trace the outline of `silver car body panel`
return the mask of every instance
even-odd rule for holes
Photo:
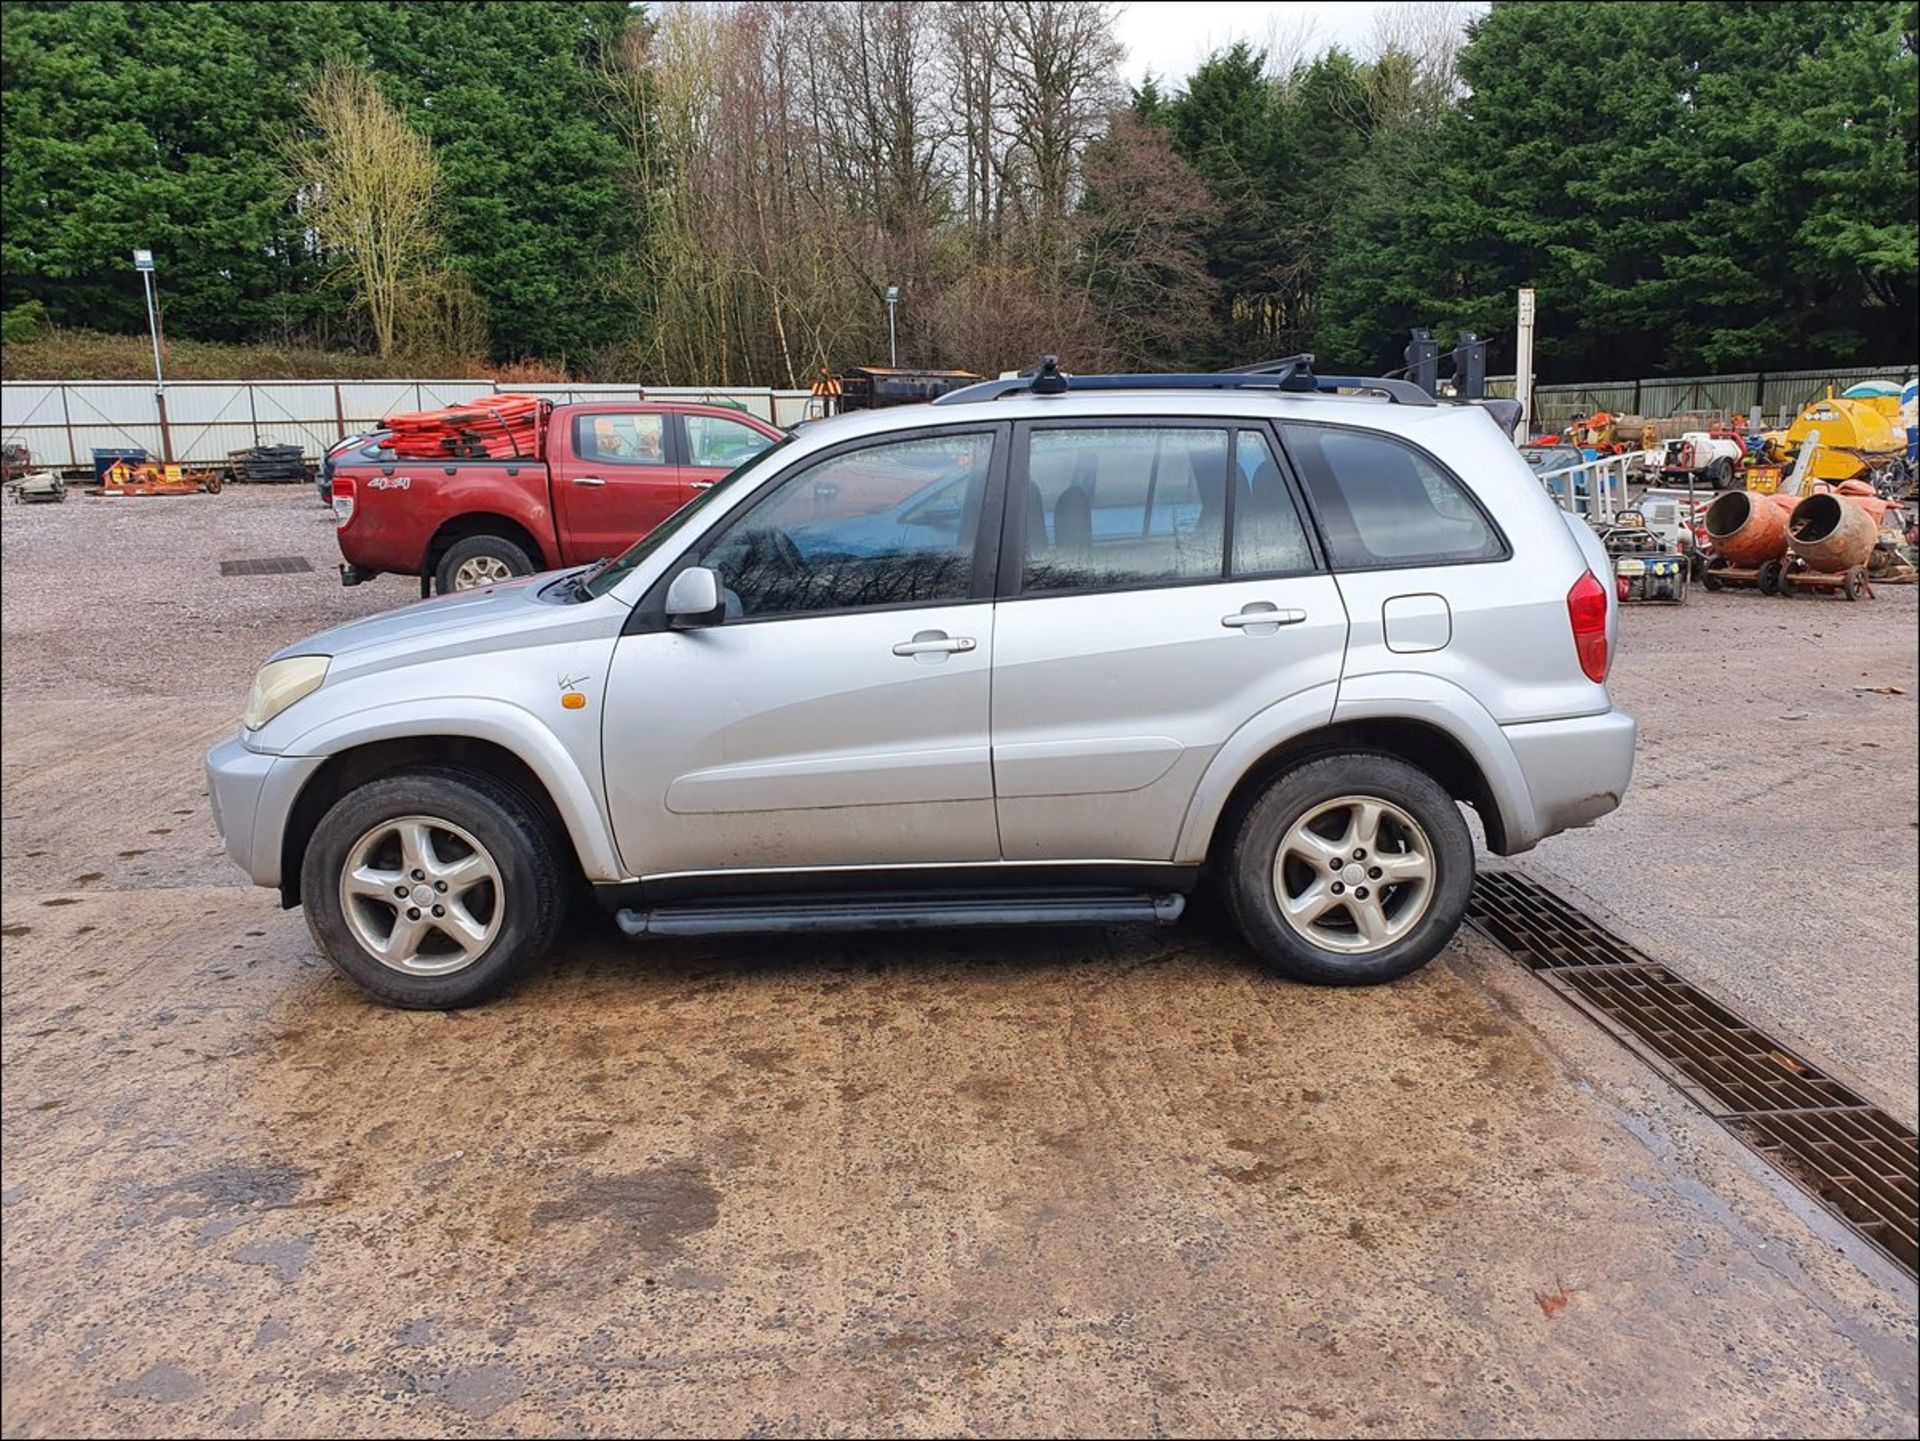
[[[609,811],[627,869],[634,873],[789,865],[846,865],[883,859],[923,864],[991,860],[999,857],[988,733],[995,614],[990,601],[777,619],[623,637],[613,655],[606,706]],[[899,656],[892,649],[930,631],[975,642],[966,652]]]
[[[1220,747],[1276,694],[1316,693],[1324,702],[1305,721],[1323,726],[1330,718],[1348,625],[1332,577],[1322,574],[1263,580],[1239,580],[1117,593],[1024,598],[1001,602],[996,623],[992,737],[1002,851],[1008,860],[1052,860],[1101,855],[1153,861],[1171,859],[1196,787]],[[1290,616],[1286,624],[1227,626],[1222,619],[1267,604]]]
[[[909,406],[818,421],[739,478],[600,599],[559,604],[549,575],[439,598],[339,627],[279,653],[331,657],[325,684],[259,729],[218,744],[207,758],[210,790],[228,850],[259,884],[279,885],[283,839],[299,793],[331,756],[378,741],[459,737],[499,745],[520,759],[548,791],[590,881],[691,874],[1083,862],[1199,863],[1234,785],[1269,752],[1335,721],[1414,719],[1446,733],[1477,763],[1513,850],[1612,809],[1631,777],[1633,726],[1577,668],[1565,595],[1584,568],[1609,577],[1599,540],[1551,503],[1511,445],[1479,408],[1396,406],[1373,399],[1226,391],[1025,396],[932,411]],[[1112,417],[1358,425],[1425,448],[1470,485],[1513,547],[1506,562],[1357,571],[1072,596],[1029,597],[621,635],[632,607],[709,532],[772,480],[847,441],[978,422]],[[893,655],[892,645],[934,628],[977,643],[936,663]],[[1219,623],[1253,600],[1304,613],[1301,622],[1256,630]],[[1609,588],[1609,633],[1617,645],[1618,610]]]

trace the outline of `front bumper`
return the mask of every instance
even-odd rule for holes
[[[324,757],[289,757],[261,753],[246,746],[243,735],[235,735],[211,748],[205,762],[209,796],[215,824],[230,856],[260,886],[275,887],[281,884],[282,845],[289,816],[300,789],[324,761]]]
[[[1524,776],[1533,811],[1533,833],[1528,844],[1569,829],[1585,826],[1618,807],[1631,780],[1638,727],[1632,716],[1616,709],[1597,715],[1561,720],[1505,725],[1502,729]]]

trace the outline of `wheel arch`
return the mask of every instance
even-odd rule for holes
[[[525,550],[535,563],[536,569],[551,569],[557,562],[547,546],[523,523],[505,515],[489,511],[469,511],[447,520],[431,535],[422,564],[422,575],[433,576],[446,552],[460,541],[474,536],[493,535],[512,542]]]
[[[1434,723],[1406,717],[1384,716],[1331,721],[1279,739],[1262,750],[1239,774],[1209,817],[1190,813],[1182,840],[1181,859],[1191,850],[1211,868],[1231,840],[1251,805],[1276,777],[1316,756],[1340,753],[1373,753],[1405,761],[1430,775],[1457,801],[1469,804],[1480,818],[1490,850],[1503,855],[1520,848],[1485,769],[1462,740]]]
[[[331,752],[300,788],[287,812],[280,843],[280,888],[283,907],[300,904],[300,873],[305,852],[322,817],[343,796],[371,780],[424,767],[451,768],[482,774],[515,790],[542,816],[577,878],[618,879],[619,866],[596,804],[577,775],[571,787],[497,737],[471,734],[402,734],[351,743]]]

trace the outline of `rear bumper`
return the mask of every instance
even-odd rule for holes
[[[286,757],[252,751],[238,734],[210,749],[205,762],[209,797],[215,825],[231,858],[259,885],[271,887],[281,884],[282,841],[293,803],[303,785],[324,761],[324,757]]]
[[[1524,849],[1549,836],[1586,825],[1619,807],[1632,775],[1638,725],[1630,715],[1616,709],[1597,715],[1564,720],[1505,725],[1502,729],[1524,778],[1533,813],[1530,837],[1513,849]]]

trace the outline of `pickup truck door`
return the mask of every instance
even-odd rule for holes
[[[619,553],[670,515],[691,495],[677,452],[679,439],[669,411],[635,406],[632,410],[595,410],[558,418],[549,446],[549,462],[562,565],[583,563]]]
[[[666,626],[662,602],[667,576],[641,601],[615,651],[607,683],[603,748],[608,805],[624,866],[641,877],[799,869],[992,862],[999,858],[988,735],[994,621],[991,585],[1007,427],[977,424],[859,442],[804,460],[724,519],[681,560],[715,568],[726,591],[728,616],[722,623],[681,631]]]
[[[694,411],[675,413],[674,422],[680,433],[684,463],[683,474],[691,490],[699,490],[708,487],[774,443],[775,439],[741,420],[726,416]]]

